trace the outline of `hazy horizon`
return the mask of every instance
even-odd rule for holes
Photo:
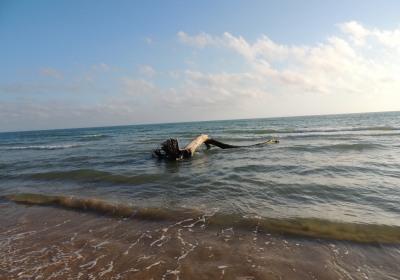
[[[387,113],[391,113],[400,112],[400,111],[381,111],[379,112],[369,112],[349,113],[329,114],[311,115],[283,116],[279,117],[253,118],[231,119],[206,120],[192,121],[165,122],[155,123],[131,124],[112,125],[108,126],[96,126],[74,127],[55,128],[27,130],[5,131],[0,131],[0,133],[7,133],[28,132],[43,131],[62,130],[85,129],[97,128],[116,127],[135,126],[156,125],[173,124],[190,123],[213,122],[230,121],[243,120],[247,120],[270,119],[288,118],[307,117],[329,116],[342,115],[372,114]]]

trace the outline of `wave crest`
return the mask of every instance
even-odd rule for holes
[[[64,145],[38,145],[26,146],[8,147],[4,147],[0,148],[0,150],[25,150],[29,149],[36,150],[55,150],[62,149],[75,148],[80,147],[85,145],[83,144],[68,144]]]
[[[156,220],[180,220],[184,218],[195,218],[195,216],[203,216],[203,220],[207,215],[207,224],[215,226],[233,226],[251,230],[255,228],[266,231],[310,237],[370,243],[374,242],[400,244],[400,227],[375,224],[355,224],[316,219],[295,218],[291,219],[270,219],[258,216],[243,217],[233,214],[218,213],[218,209],[214,209],[210,212],[206,212],[191,208],[182,208],[177,210],[162,208],[145,208],[141,209],[132,205],[119,203],[114,203],[96,199],[86,198],[78,198],[66,196],[52,196],[37,194],[26,194],[5,195],[6,199],[20,204],[62,207],[73,210],[90,211],[95,213],[104,214],[121,218],[130,218]]]
[[[275,129],[256,130],[247,129],[241,130],[225,130],[224,133],[231,134],[285,134],[292,133],[296,134],[303,133],[326,133],[343,132],[366,131],[392,131],[400,130],[400,127],[386,126],[376,126],[372,127],[349,128],[315,129],[294,129],[274,130]]]

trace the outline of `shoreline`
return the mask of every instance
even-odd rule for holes
[[[85,198],[80,198],[73,196],[50,196],[39,194],[16,194],[14,195],[8,195],[0,198],[8,203],[14,203],[28,207],[32,206],[52,208],[56,208],[68,211],[73,211],[84,214],[102,216],[107,216],[111,218],[124,220],[131,219],[166,222],[178,222],[179,220],[190,219],[195,220],[199,217],[207,218],[207,223],[210,225],[224,227],[233,227],[244,230],[251,230],[256,227],[260,230],[272,233],[280,233],[297,237],[319,238],[329,240],[345,241],[370,244],[389,244],[400,245],[400,228],[396,226],[373,224],[348,223],[314,218],[300,218],[300,217],[288,219],[267,218],[256,215],[250,215],[242,216],[231,213],[221,213],[218,208],[208,208],[204,205],[199,209],[184,207],[178,207],[173,209],[169,209],[157,207],[149,208],[144,208],[136,207],[130,204],[110,202],[104,200]]]
[[[147,279],[151,277],[162,279],[278,279],[343,279],[357,278],[382,279],[390,276],[394,279],[400,276],[397,266],[400,255],[398,244],[373,244],[304,237],[276,233],[263,230],[256,226],[249,230],[209,223],[209,217],[199,216],[197,220],[188,218],[176,221],[158,221],[143,219],[126,219],[66,209],[33,205],[29,206],[3,201],[0,205],[3,215],[1,225],[0,274],[7,279],[46,277],[84,279],[94,277],[98,279]]]

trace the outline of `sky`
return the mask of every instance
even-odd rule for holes
[[[400,111],[400,1],[234,1],[123,1],[94,1],[78,0],[42,1],[0,0],[0,132],[159,123],[351,113],[390,111]]]

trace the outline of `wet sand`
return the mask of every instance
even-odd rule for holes
[[[66,209],[57,207],[20,205],[9,201],[1,201],[0,206],[1,213],[0,224],[0,279],[173,279],[400,279],[400,244],[363,243],[304,237],[260,230],[257,223],[250,229],[221,226],[207,222],[215,213],[207,212],[187,215],[176,219],[158,220],[154,219],[120,218],[88,211]]]

